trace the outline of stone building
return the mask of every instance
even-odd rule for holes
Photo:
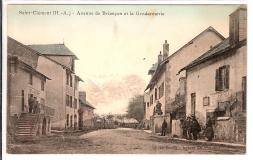
[[[197,118],[202,126],[205,126],[207,116],[211,117],[215,123],[214,127],[215,139],[227,141],[245,142],[246,134],[246,94],[247,60],[247,7],[241,6],[230,15],[229,33],[229,37],[221,42],[186,66],[181,71],[186,70],[186,110],[187,114],[194,114]]]
[[[51,79],[49,78],[43,73],[37,70],[38,66],[38,61],[39,55],[33,50],[19,42],[15,40],[8,36],[7,53],[8,57],[7,61],[8,67],[7,66],[8,80],[7,97],[8,133],[14,135],[19,138],[31,138],[37,135],[48,135],[51,131],[51,120],[54,114],[54,109],[47,105],[46,94],[46,85]],[[31,102],[33,102],[33,112],[31,109]]]
[[[152,129],[155,132],[160,132],[163,119],[166,119],[169,125],[168,132],[172,131],[172,127],[173,120],[177,120],[185,116],[185,72],[177,73],[180,69],[201,55],[220,42],[225,38],[212,27],[209,27],[203,31],[175,52],[169,56],[169,45],[166,40],[163,46],[163,56],[161,52],[159,53],[157,63],[153,65],[149,72],[151,75],[151,79],[146,89],[146,93],[150,97],[148,102],[146,102],[146,114],[148,114],[150,118]],[[152,114],[157,103],[158,100],[161,104],[162,115]]]
[[[77,58],[72,51],[71,51],[63,44],[40,44],[36,45],[27,45],[31,48],[36,51],[40,54],[38,61],[38,71],[50,77],[51,81],[47,83],[46,90],[46,94],[47,104],[51,106],[55,109],[55,115],[52,122],[52,128],[61,130],[64,129],[78,129],[78,120],[79,98],[79,81],[83,81],[80,77],[75,74],[75,61]]]
[[[79,93],[79,111],[78,109],[79,115],[79,129],[85,129],[94,127],[94,109],[95,109],[92,104],[89,103],[86,99],[86,92],[82,92],[84,91],[80,92]]]

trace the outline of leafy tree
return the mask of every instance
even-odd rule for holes
[[[128,104],[127,115],[127,117],[131,118],[135,118],[138,122],[141,122],[143,120],[144,116],[144,96],[142,95],[137,95],[135,96],[131,99],[130,100]]]

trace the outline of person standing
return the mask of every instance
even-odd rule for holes
[[[193,140],[197,140],[198,133],[201,131],[201,128],[197,120],[193,114],[192,116],[191,127],[192,137],[193,135]]]
[[[186,127],[186,139],[191,140],[192,138],[192,133],[191,124],[192,122],[190,121],[192,121],[189,115],[186,120],[186,125],[185,123]]]
[[[162,131],[161,136],[165,136],[167,127],[167,123],[165,119],[164,120],[162,124]]]
[[[33,95],[30,95],[29,100],[28,98],[29,109],[29,113],[32,113],[33,107],[33,102],[34,100]]]
[[[214,137],[214,133],[212,121],[210,117],[207,117],[206,127],[205,131],[205,135],[208,141],[212,141],[213,137]]]

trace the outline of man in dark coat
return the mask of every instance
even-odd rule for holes
[[[211,125],[213,125],[212,122],[211,118],[209,117],[207,117],[206,127],[205,131],[205,135],[208,141],[212,141],[212,140],[214,136],[213,126]]]
[[[191,132],[194,140],[197,140],[197,136],[198,134],[201,130],[201,128],[199,124],[194,115],[192,115],[191,128]]]
[[[182,126],[183,134],[183,138],[188,139],[190,139],[190,136],[187,135],[190,135],[190,117],[187,116],[184,120],[183,118]]]
[[[29,113],[32,113],[33,107],[33,102],[34,104],[33,100],[34,101],[33,95],[30,95],[29,100],[28,98],[29,109]]]
[[[162,124],[162,131],[161,136],[165,136],[167,127],[167,123],[165,119],[164,120]]]

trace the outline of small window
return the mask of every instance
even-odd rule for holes
[[[72,96],[70,96],[70,101],[69,99],[70,103],[70,107],[72,108]]]
[[[69,106],[69,95],[66,95],[66,106]]]
[[[77,106],[77,99],[75,97],[74,102],[74,107],[76,110]]]
[[[33,76],[31,72],[29,75],[29,84],[32,85],[33,85]]]
[[[69,79],[70,83],[71,88],[72,86],[72,75],[70,74],[69,73],[69,77],[70,81]]]
[[[150,103],[152,106],[153,102],[153,93],[150,98]]]
[[[72,125],[73,121],[73,116],[71,114],[70,119],[70,127],[74,126]]]
[[[225,66],[223,66],[218,69],[216,69],[215,84],[215,90],[218,91],[222,91],[226,89],[229,89],[229,66],[227,65]]]
[[[66,85],[70,84],[69,83],[69,74],[67,70],[66,71]]]
[[[44,91],[44,87],[45,83],[44,81],[41,81],[41,90]]]
[[[162,96],[163,98],[164,92],[164,82],[160,85],[159,90],[159,100]]]
[[[67,124],[67,128],[69,125],[69,114],[67,114],[67,118],[66,122]]]

